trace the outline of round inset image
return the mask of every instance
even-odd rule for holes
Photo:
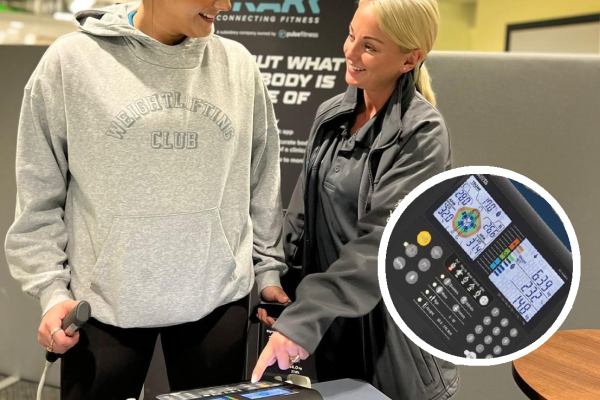
[[[529,179],[512,171],[491,167],[466,167],[445,172],[426,181],[407,196],[393,213],[384,231],[379,251],[379,281],[384,301],[393,318],[405,334],[418,345],[435,356],[460,365],[495,365],[516,359],[534,350],[546,341],[561,325],[573,305],[580,279],[580,254],[576,236],[568,217],[558,203],[541,187]],[[564,225],[572,253],[540,217],[512,181],[525,185],[544,199],[554,210]]]

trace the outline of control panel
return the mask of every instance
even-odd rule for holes
[[[469,175],[442,182],[422,194],[404,212],[393,229],[386,254],[386,276],[390,295],[396,309],[406,324],[423,340],[437,349],[456,356],[471,358],[493,358],[513,353],[532,343],[545,333],[560,314],[570,288],[572,272],[571,254],[539,217],[508,179],[489,175]]]
[[[315,390],[284,382],[271,382],[261,381],[256,383],[246,382],[235,384],[176,392],[157,396],[157,400],[238,400],[261,399],[271,399],[280,398],[285,396],[285,400],[323,400],[322,396]]]

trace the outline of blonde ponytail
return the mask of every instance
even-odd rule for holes
[[[436,106],[436,101],[435,94],[432,88],[431,81],[428,71],[424,63],[422,63],[420,70],[419,67],[415,68],[415,75],[416,88],[425,98],[428,101],[434,106]]]

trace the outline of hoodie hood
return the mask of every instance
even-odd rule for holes
[[[194,38],[187,37],[178,45],[167,45],[156,40],[129,24],[128,14],[140,8],[140,1],[130,2],[131,3],[118,4],[95,10],[84,10],[75,14],[75,24],[81,31],[94,36],[114,38],[122,37],[136,57],[151,64],[172,68],[194,68],[201,62],[206,45],[213,37],[214,25],[211,33],[208,37]]]
[[[84,32],[97,36],[147,36],[129,24],[128,18],[128,14],[138,9],[140,5],[140,1],[123,4],[113,5],[102,9],[92,10],[84,10],[75,14],[75,24]]]

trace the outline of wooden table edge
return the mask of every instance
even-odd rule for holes
[[[513,362],[511,362],[511,367],[513,378],[517,385],[521,390],[529,399],[534,400],[550,400],[545,397],[541,395],[523,379],[520,375]]]

